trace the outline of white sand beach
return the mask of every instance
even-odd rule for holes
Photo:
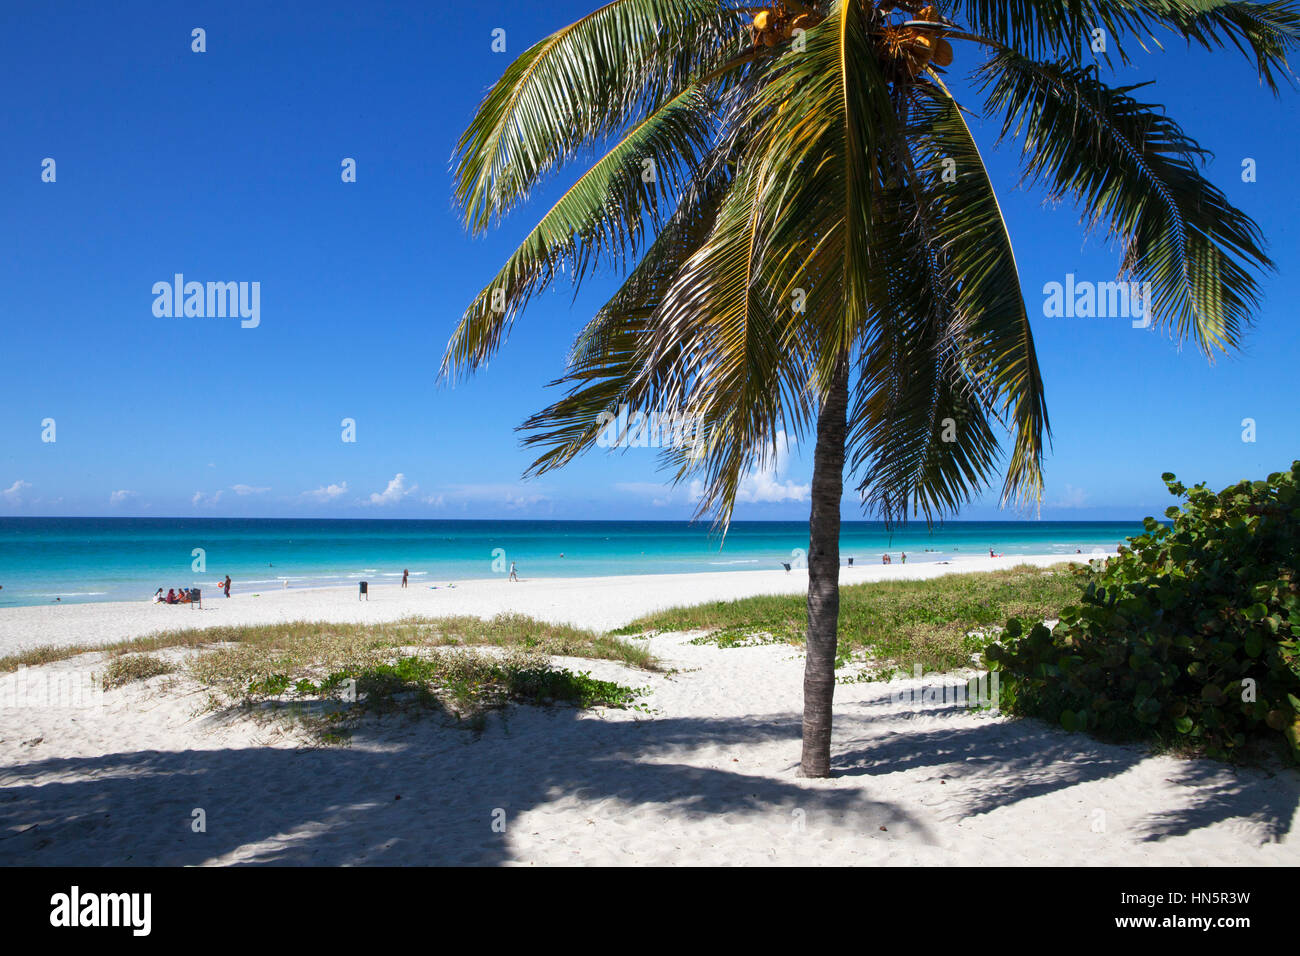
[[[556,664],[648,690],[642,710],[511,707],[492,716],[481,734],[397,715],[365,720],[348,746],[312,747],[290,733],[252,720],[203,714],[203,693],[188,678],[166,675],[106,692],[96,708],[0,707],[0,864],[542,864],[1177,865],[1296,865],[1300,860],[1295,828],[1300,774],[1282,767],[1235,769],[1216,762],[1150,755],[1143,747],[1106,745],[1044,724],[912,701],[906,692],[936,678],[837,687],[833,779],[808,781],[798,776],[802,656],[784,644],[725,649],[690,643],[691,634],[661,634],[648,641],[667,669],[653,674],[611,662],[558,658]],[[129,604],[16,609],[0,612],[0,648],[102,641],[190,623],[212,625],[298,619],[386,620],[413,614],[517,612],[604,629],[663,606],[763,593],[798,592],[806,578],[779,571],[574,580],[468,582],[452,590],[380,588],[358,607],[355,591],[276,592],[215,599],[203,611]],[[913,563],[845,569],[845,583],[945,573],[959,568]],[[101,656],[95,652],[25,672],[49,676],[93,671]],[[963,561],[960,570],[1008,567],[1026,558]],[[194,832],[199,809],[207,829]]]
[[[282,590],[278,588],[251,590],[236,583],[228,600],[214,589],[205,591],[202,607],[154,605],[148,601],[63,604],[0,609],[0,656],[44,645],[77,644],[97,645],[172,629],[315,620],[346,622],[390,621],[413,615],[441,616],[466,614],[487,617],[510,611],[543,620],[606,631],[652,612],[670,607],[768,594],[802,593],[807,587],[807,570],[796,568],[788,572],[776,570],[570,578],[526,578],[510,583],[504,576],[459,582],[451,589],[444,580],[412,585],[405,590],[395,583],[371,584],[368,600],[360,600],[356,586]],[[1047,566],[1071,559],[1083,561],[1089,556],[1055,555],[989,557],[985,555],[953,560],[949,563],[913,561],[907,564],[856,564],[842,569],[841,583],[850,584],[882,580],[925,579],[962,570],[1001,570],[1024,564]]]

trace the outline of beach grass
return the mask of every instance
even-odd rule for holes
[[[1082,576],[1071,569],[1083,566],[1062,563],[1048,568],[1020,565],[1006,571],[953,574],[927,580],[871,582],[840,588],[839,667],[853,660],[867,662],[871,679],[887,679],[900,671],[908,674],[917,663],[926,671],[947,671],[968,666],[993,633],[1013,617],[1034,620],[1054,619],[1062,607],[1077,602],[1083,586]],[[727,648],[776,643],[802,646],[806,628],[806,598],[802,595],[764,596],[671,609],[645,616],[611,633],[621,635],[702,630],[708,632],[696,641]]]
[[[645,691],[553,665],[546,656],[517,647],[498,652],[481,648],[424,648],[408,653],[371,649],[356,656],[297,659],[281,654],[249,655],[222,649],[192,659],[188,672],[209,690],[209,711],[255,711],[265,716],[297,718],[303,728],[314,732],[325,742],[342,735],[367,713],[402,712],[412,716],[440,715],[479,728],[486,713],[508,703],[569,704],[579,707],[631,707]]]
[[[124,654],[111,658],[99,679],[104,690],[109,690],[132,683],[175,671],[174,665],[151,654]]]
[[[405,647],[464,647],[479,646],[522,649],[545,655],[612,660],[645,670],[658,666],[647,649],[621,638],[586,629],[538,621],[523,615],[504,614],[488,619],[466,616],[435,618],[415,616],[388,623],[336,623],[317,621],[172,630],[104,645],[74,644],[34,648],[0,658],[0,673],[65,660],[85,653],[102,652],[114,657],[144,654],[175,648],[204,648],[216,645],[234,645],[233,651],[255,659],[273,652],[287,660],[332,659]]]
[[[644,690],[552,664],[551,656],[607,660],[646,670],[658,669],[649,651],[628,640],[570,626],[544,623],[522,615],[506,614],[486,620],[469,616],[439,618],[411,617],[388,623],[335,623],[316,621],[175,630],[106,645],[73,645],[38,649],[0,659],[0,673],[58,661],[93,652],[107,655],[97,680],[108,691],[164,674],[183,673],[207,693],[206,712],[239,713],[290,723],[322,744],[347,743],[357,722],[368,714],[398,711],[414,717],[440,716],[472,729],[481,728],[488,713],[509,703],[568,704],[580,707],[635,707]]]

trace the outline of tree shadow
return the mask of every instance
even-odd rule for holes
[[[1238,768],[1202,760],[1177,769],[1170,782],[1196,788],[1195,804],[1149,816],[1138,824],[1144,842],[1158,841],[1170,837],[1185,835],[1195,830],[1230,820],[1241,830],[1252,833],[1262,842],[1279,842],[1289,831],[1291,821],[1300,802],[1300,781],[1290,772],[1274,774],[1255,768]]]
[[[872,800],[857,790],[794,779],[760,775],[702,765],[699,750],[778,739],[797,747],[798,721],[794,715],[728,719],[583,719],[570,708],[513,708],[480,735],[448,728],[433,720],[370,719],[357,730],[351,747],[298,750],[268,747],[171,752],[149,751],[37,760],[0,772],[0,863],[47,865],[193,865],[211,861],[269,864],[499,864],[514,859],[510,830],[524,811],[539,810],[541,828],[550,809],[579,799],[593,818],[663,826],[653,809],[671,806],[674,818],[783,814],[783,827],[801,810],[810,828],[829,820],[844,837],[854,825],[864,832],[889,819],[897,837],[934,842],[926,827],[896,806]],[[204,810],[206,832],[193,832],[194,809]],[[504,810],[505,834],[492,829]],[[371,844],[362,846],[359,834],[373,835]],[[40,783],[53,774],[66,779]],[[256,853],[247,847],[268,842]],[[141,827],[141,807],[149,823]]]
[[[949,794],[947,818],[972,816],[1079,785],[1121,775],[1154,756],[1143,744],[1109,744],[1083,734],[1072,734],[1036,719],[990,720],[956,705],[931,708],[915,713],[876,713],[860,725],[872,732],[843,742],[844,751],[836,762],[844,776],[878,776],[908,770],[929,768],[966,784]],[[1137,828],[1144,842],[1180,835],[1231,820],[1258,835],[1260,843],[1280,840],[1290,829],[1300,803],[1300,776],[1288,769],[1274,776],[1256,769],[1239,769],[1207,759],[1183,760],[1172,782],[1191,787],[1188,806],[1150,813]],[[919,732],[904,725],[920,716],[941,718],[936,726]],[[876,701],[863,701],[868,708],[878,705]]]

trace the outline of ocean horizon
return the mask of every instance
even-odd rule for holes
[[[403,570],[409,570],[412,588],[506,575],[512,562],[523,579],[773,569],[802,563],[809,542],[807,521],[735,521],[724,539],[706,522],[576,520],[217,518],[74,518],[0,517],[0,607],[150,599],[157,588],[199,587],[212,594],[217,581],[230,574],[235,593],[357,584],[364,579],[372,588],[399,583]],[[841,562],[879,563],[884,552],[897,562],[906,551],[909,563],[934,562],[980,553],[1090,555],[1112,552],[1125,538],[1142,532],[1141,519],[1130,522],[1076,521],[951,521],[928,528],[922,523],[887,529],[882,522],[845,521],[841,533]]]

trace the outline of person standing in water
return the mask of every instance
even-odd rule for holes
[[[232,582],[230,576],[227,574],[224,579],[222,586],[225,598],[230,598],[230,591]]]
[[[409,569],[404,569],[402,575],[401,588],[408,588],[408,583]]]

